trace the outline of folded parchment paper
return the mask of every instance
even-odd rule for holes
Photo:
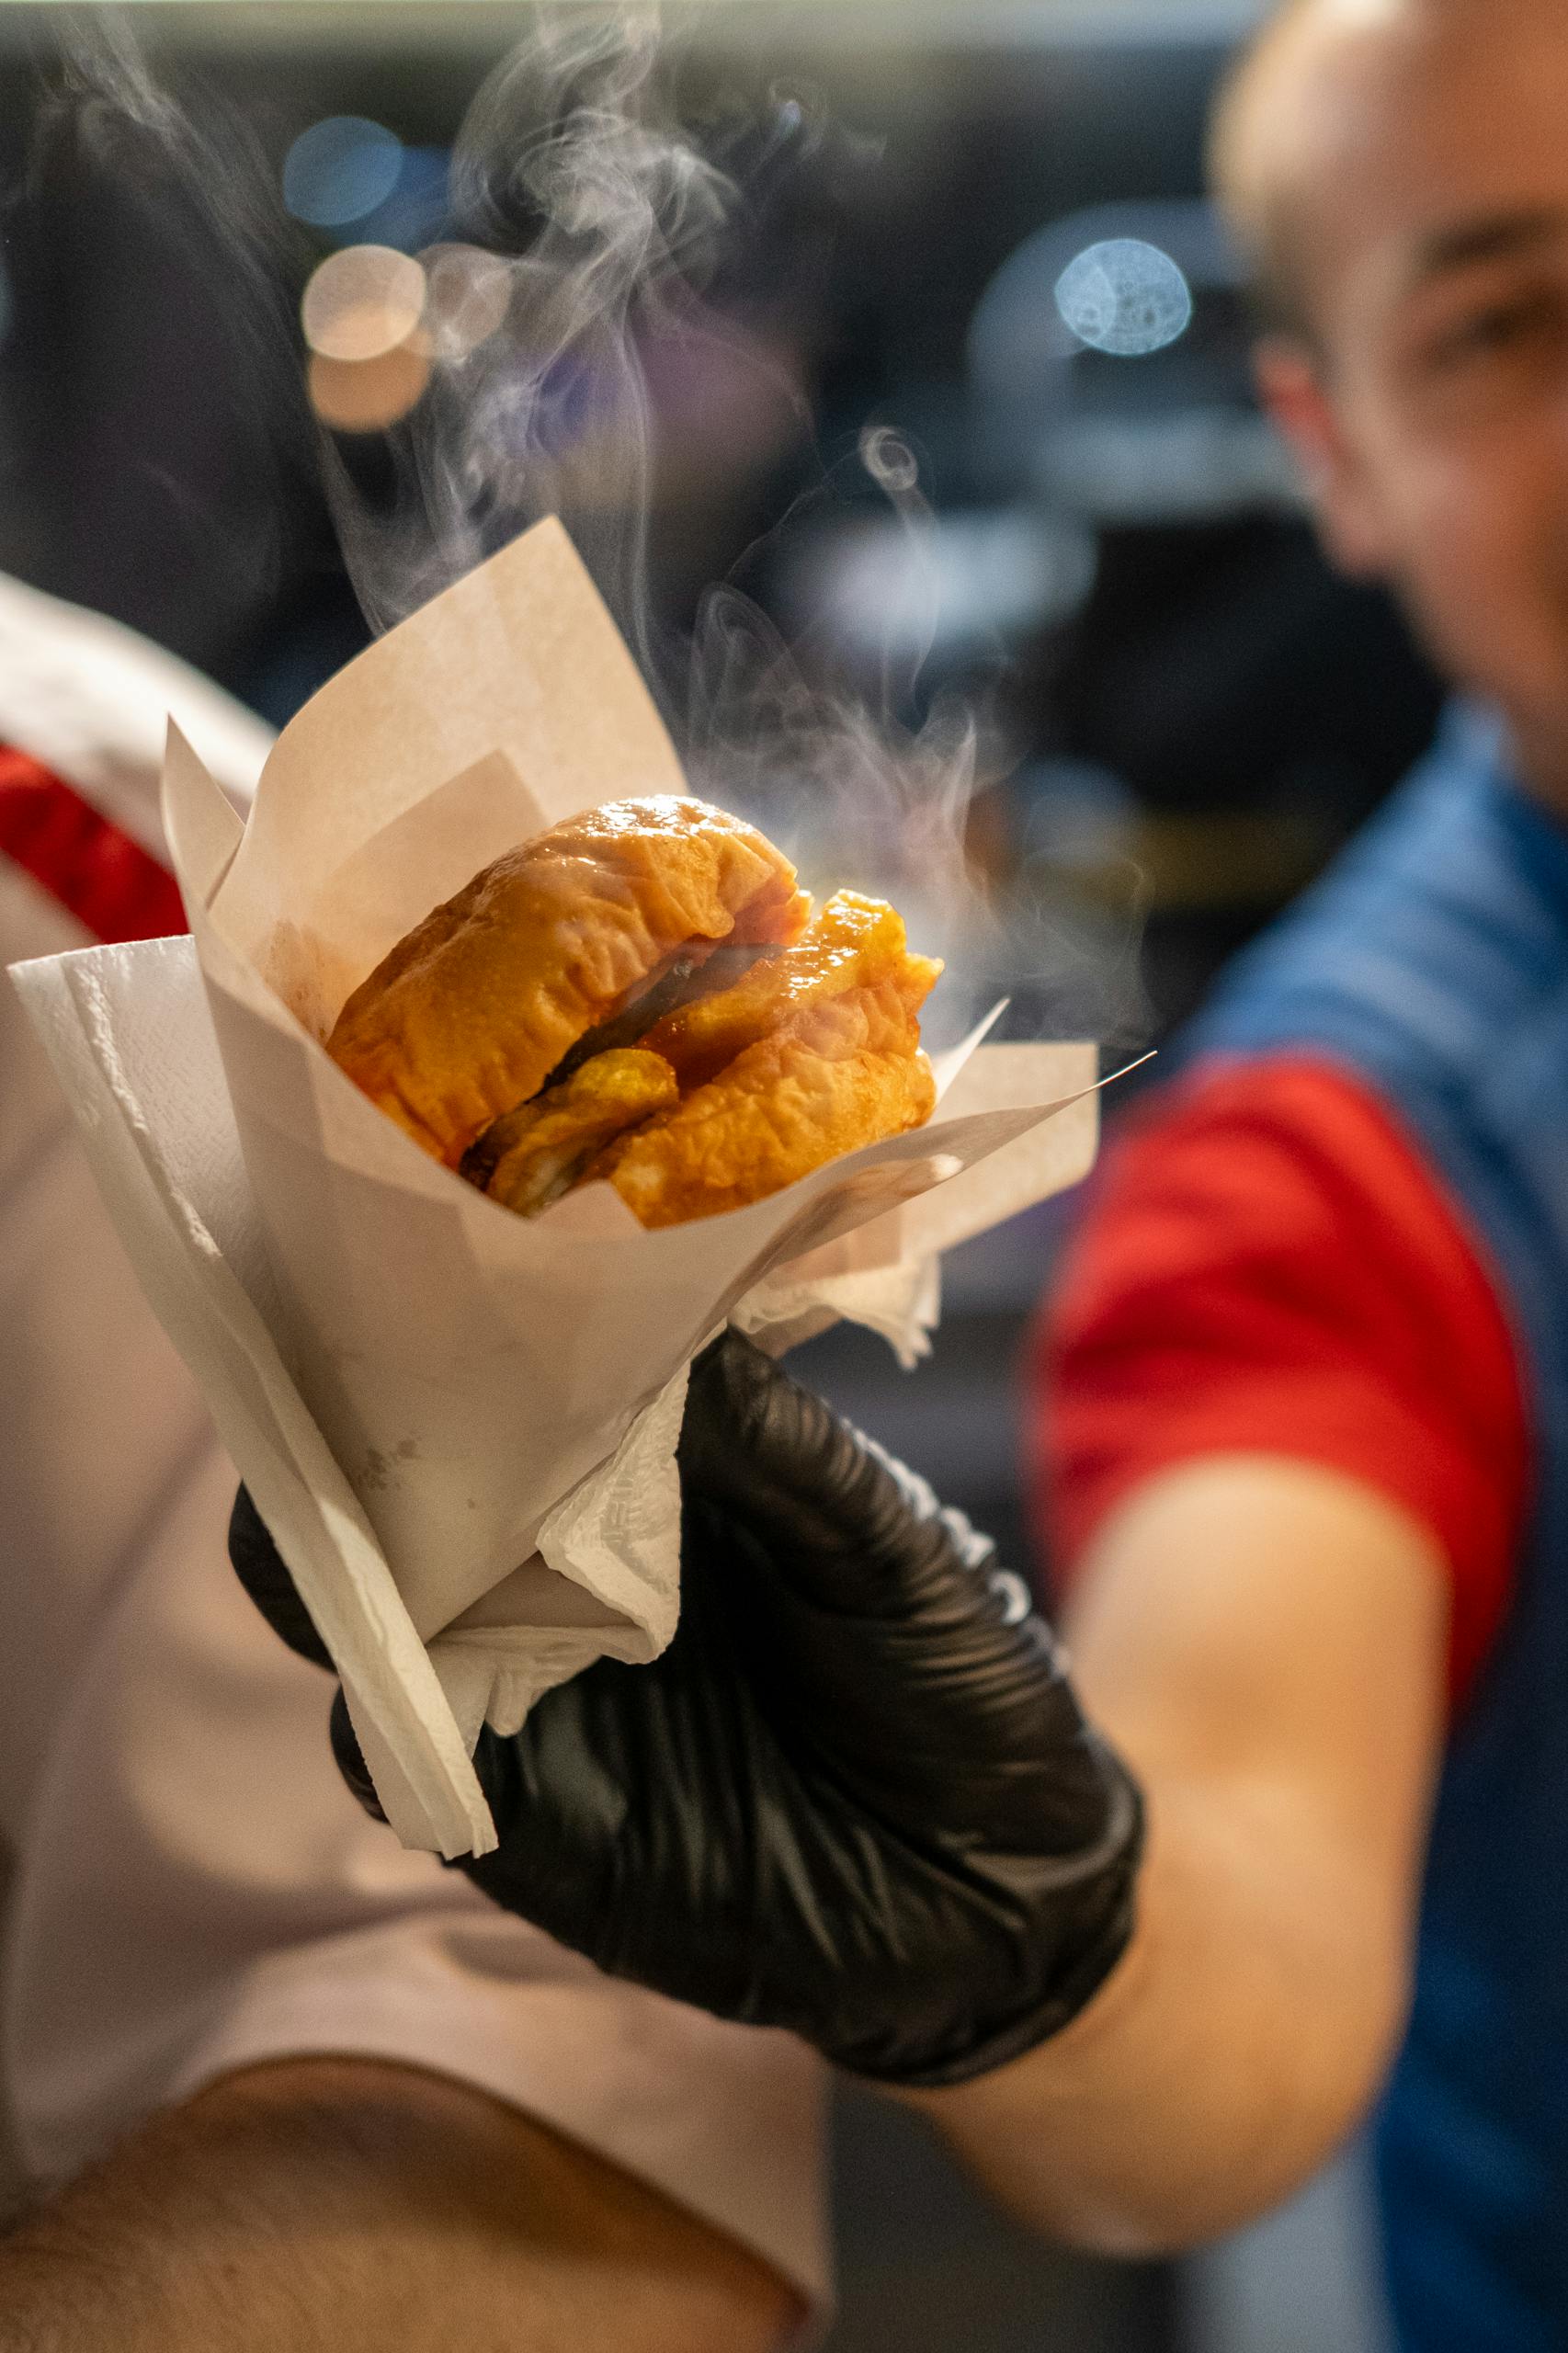
[[[644,1233],[608,1186],[574,1193],[538,1221],[517,1219],[426,1157],[338,1072],[320,1046],[346,995],[415,920],[503,849],[589,804],[685,786],[677,758],[626,650],[560,526],[545,523],[422,609],[330,682],[278,740],[244,829],[188,745],[171,729],[164,816],[194,937],[80,952],[13,969],[76,1112],[104,1195],[154,1307],[187,1359],[335,1659],[383,1805],[404,1841],[458,1854],[494,1843],[469,1754],[482,1721],[514,1729],[539,1694],[601,1655],[645,1663],[671,1638],[678,1608],[678,1485],[673,1459],[689,1358],[731,1314],[778,1345],[844,1313],[873,1324],[912,1357],[934,1316],[936,1256],[1085,1174],[1096,1137],[1093,1048],[965,1045],[940,1063],[941,1107],[926,1130],[852,1154],[764,1203],[699,1224]]]

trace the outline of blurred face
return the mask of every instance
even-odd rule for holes
[[[1404,30],[1349,44],[1302,94],[1298,196],[1301,284],[1319,339],[1316,353],[1276,344],[1260,361],[1266,394],[1308,463],[1329,549],[1349,571],[1385,578],[1397,588],[1438,664],[1460,685],[1499,701],[1510,719],[1522,769],[1538,790],[1568,810],[1568,6],[1557,0],[1477,0],[1477,5],[1416,11]]]

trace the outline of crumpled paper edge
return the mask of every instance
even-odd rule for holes
[[[619,1614],[638,1611],[649,1623],[576,1630],[517,1627],[517,1660],[497,1664],[494,1652],[506,1639],[506,1629],[448,1630],[430,1645],[431,1655],[461,1734],[471,1752],[486,1722],[502,1737],[517,1733],[538,1699],[606,1655],[628,1665],[648,1665],[667,1647],[678,1625],[681,1503],[676,1455],[689,1377],[687,1365],[634,1421],[614,1455],[571,1491],[552,1510],[540,1528],[537,1549],[546,1565]]]
[[[929,1257],[808,1281],[771,1280],[741,1301],[732,1313],[732,1324],[776,1358],[846,1320],[869,1329],[889,1344],[901,1368],[908,1372],[929,1356],[941,1316],[940,1260]]]

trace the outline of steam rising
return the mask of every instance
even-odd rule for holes
[[[790,849],[813,881],[835,870],[896,900],[922,944],[954,960],[968,956],[990,921],[964,853],[965,827],[974,792],[1006,766],[998,741],[970,694],[940,697],[916,720],[919,673],[937,625],[937,584],[930,558],[929,517],[914,451],[892,429],[877,426],[860,436],[859,461],[892,506],[907,536],[908,562],[923,586],[927,629],[900,666],[884,654],[876,697],[854,692],[834,676],[830,649],[807,642],[790,644],[755,603],[733,586],[715,586],[706,597],[692,649],[687,757],[697,790],[745,810]]]
[[[370,498],[337,445],[322,436],[324,472],[345,561],[370,625],[384,631],[545,514],[562,516],[664,707],[698,792],[758,819],[798,859],[814,889],[846,882],[885,891],[905,912],[915,944],[949,959],[937,1028],[952,1034],[1004,987],[1024,996],[1029,1031],[1100,1022],[1126,992],[1125,951],[1108,975],[1104,942],[1067,937],[1057,915],[994,905],[979,885],[966,847],[977,796],[1013,765],[994,723],[975,698],[923,693],[920,649],[871,683],[840,676],[831,646],[786,641],[733,580],[710,589],[687,645],[657,629],[648,579],[649,520],[661,455],[649,367],[674,353],[698,368],[718,354],[733,370],[768,364],[728,322],[713,285],[747,204],[722,153],[684,130],[668,92],[657,7],[640,5],[602,12],[540,10],[528,35],[480,89],[457,138],[452,171],[453,243],[423,256],[429,297],[416,358],[426,389],[388,439],[392,483]],[[73,98],[104,137],[158,142],[213,220],[224,201],[257,337],[276,338],[278,192],[236,165],[238,126],[204,138],[155,85],[123,31],[106,25],[74,58]],[[879,426],[862,435],[858,460],[899,518],[933,635],[938,600],[916,454],[894,431]],[[792,98],[778,107],[778,137],[798,137],[802,108]],[[767,395],[801,404],[793,386],[774,379]]]
[[[967,815],[977,787],[1006,765],[970,702],[949,698],[919,714],[920,654],[883,669],[869,696],[835,676],[829,648],[788,642],[733,582],[708,591],[691,643],[680,647],[656,627],[648,579],[648,520],[659,452],[648,369],[663,348],[711,354],[732,335],[708,292],[745,200],[732,176],[684,129],[667,97],[657,9],[641,6],[590,17],[546,15],[478,94],[454,151],[454,212],[460,235],[494,252],[521,239],[500,332],[435,365],[430,391],[394,440],[403,472],[391,514],[371,511],[339,464],[330,473],[341,543],[366,611],[378,628],[398,620],[543,514],[562,515],[671,720],[696,791],[756,818],[799,859],[813,886],[849,881],[896,898],[921,945],[973,964],[976,942],[994,929],[963,854]],[[902,521],[914,575],[925,584],[928,646],[937,620],[928,514],[914,450],[891,428],[863,434],[858,460]],[[957,981],[946,990],[950,1027],[962,1018]]]
[[[357,495],[346,469],[329,460],[328,477],[344,553],[371,625],[389,627],[544,514],[561,514],[647,673],[658,676],[662,654],[652,640],[646,563],[653,426],[644,353],[657,340],[717,334],[699,304],[735,190],[681,132],[660,89],[658,12],[640,7],[605,16],[547,15],[481,88],[455,142],[452,210],[463,236],[508,258],[509,291],[500,329],[465,352],[438,352],[429,392],[396,444],[403,478],[392,514],[376,514]]]
[[[265,414],[275,421],[276,513],[269,547],[252,541],[246,554],[254,576],[278,562],[284,510],[298,496],[303,389],[285,289],[291,277],[298,246],[254,126],[242,114],[212,107],[194,113],[156,80],[124,16],[106,6],[62,12],[54,38],[58,69],[53,87],[39,107],[29,163],[29,182],[34,188],[51,163],[71,151],[106,178],[119,182],[140,204],[157,208],[172,239],[225,292],[226,320]]]

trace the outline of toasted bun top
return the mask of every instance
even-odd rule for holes
[[[571,1048],[687,943],[783,944],[798,937],[809,913],[790,862],[754,827],[697,799],[660,796],[612,802],[572,819],[496,860],[408,934],[346,1002],[327,1048],[352,1080],[426,1150],[454,1167],[482,1130],[535,1093]]]

